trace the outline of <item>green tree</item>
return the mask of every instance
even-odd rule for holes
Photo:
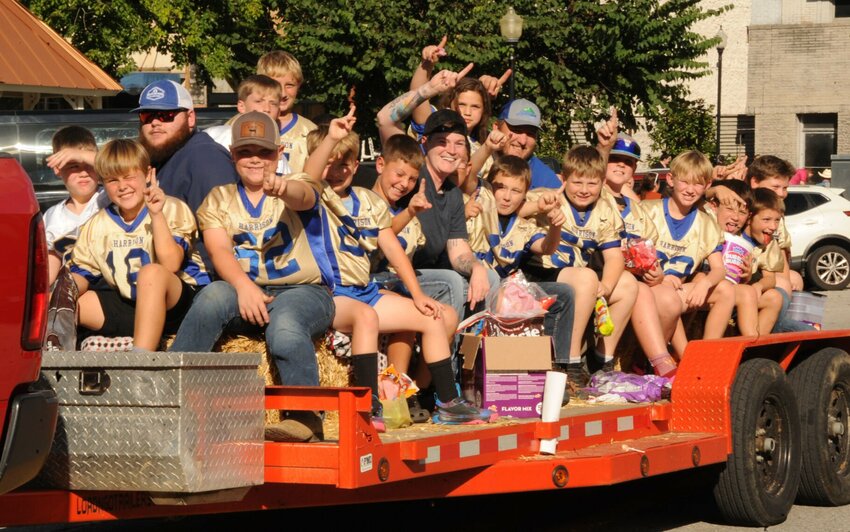
[[[117,77],[133,68],[130,53],[155,47],[172,54],[177,64],[197,64],[200,79],[224,78],[234,85],[253,69],[258,55],[278,47],[294,53],[301,61],[306,79],[300,96],[324,103],[331,113],[345,112],[350,88],[355,87],[361,133],[374,134],[373,116],[388,100],[405,91],[423,46],[437,43],[442,35],[448,35],[448,56],[438,67],[458,70],[471,61],[477,65],[472,75],[501,75],[509,65],[510,48],[499,36],[499,21],[510,4],[503,0],[479,0],[469,3],[445,0],[143,0],[25,0],[25,4],[108,72]],[[693,24],[728,8],[706,10],[695,0],[516,0],[509,2],[524,19],[524,32],[516,47],[516,95],[534,100],[543,111],[545,131],[540,153],[558,156],[572,142],[591,138],[593,122],[607,115],[610,104],[618,107],[624,127],[635,128],[637,115],[651,123],[686,100],[685,81],[706,74],[707,64],[698,60],[716,42],[692,31]],[[493,105],[495,111],[507,100],[504,92]]]
[[[670,154],[674,155],[690,149],[695,149],[709,155],[714,154],[716,149],[715,138],[715,126],[714,107],[708,105],[702,100],[694,101],[681,101],[662,112],[649,132],[653,150],[658,151],[665,151]]]
[[[235,87],[239,80],[253,70],[258,56],[267,51],[277,38],[277,4],[269,0],[113,0],[108,2],[96,0],[24,0],[24,5],[113,77],[119,77],[136,68],[131,58],[132,54],[156,47],[158,51],[171,54],[176,65],[197,64],[199,77],[206,83],[217,77],[225,79]]]
[[[715,42],[691,31],[692,25],[725,9],[704,10],[697,0],[637,0],[600,2],[596,0],[518,0],[510,3],[524,19],[523,33],[516,50],[517,96],[530,98],[540,106],[547,124],[543,153],[557,154],[577,139],[569,137],[572,124],[579,124],[589,139],[593,122],[606,115],[609,105],[615,105],[626,128],[636,127],[636,115],[653,121],[686,97],[685,81],[706,74],[707,64],[698,60]],[[477,63],[473,74],[501,74],[508,66],[510,51],[499,35],[499,20],[506,10],[508,2],[485,0],[467,4],[444,0],[381,1],[371,0],[320,2],[313,0],[289,0],[282,11],[284,22],[280,44],[301,59],[308,79],[301,95],[325,102],[332,113],[345,111],[348,88],[356,86],[359,116],[372,116],[389,99],[404,91],[424,45],[437,43],[442,35],[448,35],[448,56],[438,67],[458,70],[469,62]],[[374,125],[361,122],[357,129],[371,129]],[[503,93],[494,107],[499,108],[506,98]]]

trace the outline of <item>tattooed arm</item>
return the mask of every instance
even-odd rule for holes
[[[449,239],[447,242],[447,250],[450,261],[454,270],[464,276],[469,278],[469,287],[467,300],[472,308],[480,301],[483,301],[489,289],[489,282],[487,276],[487,270],[475,257],[467,241],[463,239]]]
[[[384,106],[378,114],[377,119],[382,143],[392,135],[405,133],[402,122],[408,118],[417,106],[435,96],[443,93],[453,88],[459,79],[466,75],[471,70],[472,66],[471,62],[464,70],[459,73],[446,70],[441,71],[433,77],[426,83],[415,90],[405,93]]]

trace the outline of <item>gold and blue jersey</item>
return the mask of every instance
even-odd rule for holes
[[[611,198],[601,197],[582,214],[568,202],[565,195],[561,194],[559,198],[560,207],[566,218],[561,230],[561,240],[555,253],[551,255],[535,256],[528,262],[534,266],[549,268],[582,267],[589,265],[593,253],[620,246],[620,236],[623,231],[623,222]],[[557,189],[537,188],[528,192],[527,201],[536,202],[544,192],[557,193]],[[544,214],[538,214],[534,220],[540,228],[548,229],[548,217]]]
[[[201,230],[220,228],[225,230],[233,245],[233,253],[242,269],[258,286],[277,286],[301,284],[323,284],[332,287],[333,279],[329,262],[324,252],[321,209],[316,190],[317,201],[313,208],[303,211],[296,211],[286,206],[281,198],[263,195],[256,205],[251,202],[241,182],[214,187],[196,213]],[[308,182],[315,190],[316,186],[307,174],[291,174],[287,179]]]
[[[762,246],[760,243],[745,232],[741,232],[741,236],[753,246],[753,256],[752,273],[754,274],[759,271],[765,271],[779,273],[784,270],[784,259],[783,252],[778,241],[774,239],[769,242],[766,246]]]
[[[370,255],[378,249],[378,235],[380,231],[391,227],[392,221],[388,204],[374,192],[361,187],[353,187],[349,189],[350,210],[345,205],[343,201],[329,186],[325,185],[321,194],[325,231],[325,249],[332,268],[335,284],[345,286],[365,286],[369,283],[371,266]]]
[[[416,250],[425,244],[426,238],[418,218],[413,217],[403,229],[396,236],[408,259],[412,261]],[[376,273],[384,271],[394,271],[379,248],[371,254],[371,269],[372,273]],[[388,206],[390,214],[394,217],[404,210],[403,206],[393,210],[392,206]]]
[[[790,233],[789,233],[785,223],[785,217],[783,216],[780,220],[779,225],[777,229],[773,235],[773,240],[776,241],[780,249],[790,251],[792,243]]]
[[[297,173],[302,172],[308,156],[307,143],[306,139],[308,134],[317,128],[316,124],[306,118],[293,112],[291,121],[280,129],[280,140],[283,147],[283,156],[285,157],[292,172]]]
[[[651,240],[654,244],[658,237],[658,232],[654,224],[648,215],[642,203],[626,196],[616,197],[606,189],[603,188],[602,196],[610,198],[615,204],[623,222],[623,230],[620,235],[622,240],[642,238],[646,240]]]
[[[144,265],[157,262],[150,217],[147,207],[143,208],[132,222],[125,222],[113,203],[98,212],[83,225],[69,261],[70,270],[84,277],[92,284],[102,279],[125,299],[135,300],[138,272]],[[166,196],[162,212],[174,239],[183,248],[184,260],[177,274],[188,285],[201,286],[210,283],[210,278],[194,245],[197,235],[196,219],[188,206],[177,198]]]
[[[520,217],[515,212],[508,220],[503,230],[499,229],[498,240],[491,249],[490,260],[484,263],[489,267],[497,272],[503,278],[518,270],[524,261],[530,256],[532,244],[546,237],[546,231],[531,221]]]
[[[702,262],[715,252],[721,252],[724,239],[723,233],[715,219],[699,208],[693,208],[683,219],[675,219],[670,215],[668,206],[669,198],[643,202],[650,220],[654,223],[658,233],[658,239],[655,243],[657,255],[664,274],[686,279],[697,271]]]
[[[492,247],[498,242],[499,228],[498,213],[495,198],[488,184],[479,178],[476,190],[478,194],[477,200],[482,208],[481,212],[476,216],[466,220],[466,225],[468,236],[468,241],[471,249],[477,258],[485,263],[492,262]],[[463,194],[464,205],[472,198],[468,194]]]

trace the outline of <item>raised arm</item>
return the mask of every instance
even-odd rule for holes
[[[322,183],[324,171],[336,145],[351,132],[356,122],[355,112],[356,108],[352,103],[348,114],[344,117],[332,120],[329,125],[328,133],[319,145],[310,155],[305,163],[304,170],[315,182]]]
[[[165,194],[158,184],[154,170],[151,166],[148,170],[147,179],[147,187],[144,192],[144,199],[151,221],[151,228],[156,261],[172,273],[178,272],[183,262],[185,253],[183,248],[174,240],[168,222],[162,212],[165,201]]]
[[[382,143],[394,134],[404,134],[403,121],[410,117],[416,107],[435,96],[446,92],[454,87],[459,79],[465,76],[472,68],[474,64],[470,63],[461,72],[457,73],[447,70],[442,70],[434,76],[426,83],[415,90],[410,91],[398,97],[383,107],[376,116]]]
[[[439,44],[426,46],[422,51],[422,60],[415,71],[410,83],[410,90],[414,91],[428,82],[433,72],[434,67],[441,57],[446,56],[445,46],[448,38],[444,35]],[[412,117],[414,121],[420,124],[424,124],[431,112],[429,103],[426,101],[416,107],[413,112]]]

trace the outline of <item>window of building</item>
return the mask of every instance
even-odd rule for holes
[[[831,166],[831,155],[837,152],[837,114],[805,114],[798,115],[801,126],[801,140],[800,144],[801,150],[800,159],[806,168],[825,168]]]
[[[834,0],[835,10],[835,18],[841,18],[850,17],[850,0]]]

